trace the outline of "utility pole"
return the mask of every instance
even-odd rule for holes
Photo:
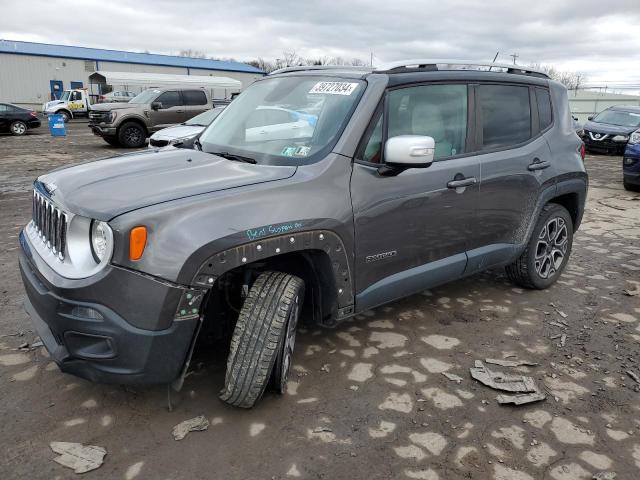
[[[373,67],[373,53],[371,50],[370,55],[370,66]]]
[[[516,59],[520,56],[515,53],[510,55],[509,56],[513,58],[513,62],[515,66],[516,63]]]

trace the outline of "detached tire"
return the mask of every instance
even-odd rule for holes
[[[232,338],[225,379],[225,386],[220,395],[221,400],[233,406],[251,409],[262,396],[273,374],[276,390],[280,393],[284,393],[295,340],[295,331],[304,295],[304,282],[298,277],[281,272],[270,271],[260,274],[252,286],[240,312]]]
[[[512,264],[506,267],[507,276],[512,282],[522,287],[530,289],[544,289],[556,282],[568,261],[572,249],[573,233],[573,223],[569,212],[561,205],[549,203],[542,210],[527,246],[519,258]]]
[[[118,140],[120,145],[131,148],[138,148],[144,146],[146,142],[146,131],[141,125],[135,122],[126,122],[118,129]]]

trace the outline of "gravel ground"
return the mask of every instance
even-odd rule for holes
[[[53,461],[51,441],[74,442],[105,447],[108,453],[101,467],[83,476],[90,479],[177,479],[181,478],[262,479],[474,479],[519,480],[542,479],[588,479],[602,471],[616,472],[618,480],[640,478],[640,385],[624,372],[640,373],[640,297],[627,294],[640,290],[640,194],[623,191],[620,157],[589,156],[586,161],[591,181],[585,221],[576,236],[571,261],[557,285],[545,291],[523,291],[508,283],[502,271],[484,273],[372,310],[332,330],[303,330],[298,338],[293,379],[286,397],[266,396],[256,409],[246,411],[230,408],[216,399],[224,377],[223,351],[201,351],[181,393],[172,395],[173,411],[167,409],[167,388],[131,388],[94,384],[59,372],[42,348],[24,351],[19,346],[36,338],[22,304],[24,293],[17,266],[17,234],[30,217],[31,183],[35,176],[62,165],[122,153],[93,136],[82,122],[70,123],[68,138],[52,138],[42,129],[21,138],[0,136],[0,428],[0,479],[72,478],[78,475]],[[546,401],[517,407],[498,405],[495,392],[470,378],[469,369],[477,359],[506,357],[537,362],[539,366],[494,369],[530,374],[548,395]],[[176,442],[171,435],[174,424],[203,414],[211,422],[207,431],[189,433],[185,439]],[[443,371],[461,376],[460,383],[446,379]]]

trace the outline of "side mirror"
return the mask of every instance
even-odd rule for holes
[[[162,108],[162,103],[160,102],[155,101],[151,103],[151,109],[154,110],[158,110]]]
[[[588,120],[592,120],[594,118],[591,114],[591,116],[588,116]]]
[[[388,139],[385,144],[385,161],[388,165],[409,168],[425,168],[431,165],[434,159],[435,147],[435,142],[433,138],[429,136],[411,135],[400,135]]]

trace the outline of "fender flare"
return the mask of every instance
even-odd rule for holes
[[[338,318],[349,316],[353,313],[354,297],[354,287],[353,278],[347,253],[342,240],[337,234],[329,230],[311,230],[264,238],[221,251],[209,257],[198,269],[191,283],[196,288],[210,288],[221,275],[235,268],[276,257],[288,253],[310,251],[323,251],[331,260],[332,272],[337,290]]]

